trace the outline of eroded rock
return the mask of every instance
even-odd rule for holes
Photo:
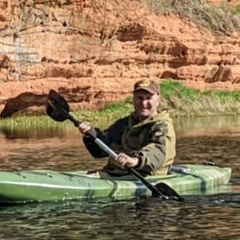
[[[33,111],[43,112],[45,99],[49,90],[54,88],[66,97],[74,109],[98,109],[109,103],[124,99],[132,93],[132,85],[138,80],[144,78],[151,78],[160,82],[164,78],[173,78],[182,81],[189,86],[202,89],[208,88],[233,89],[240,89],[240,41],[239,32],[234,32],[229,36],[219,36],[208,30],[198,26],[192,22],[172,14],[163,14],[157,13],[139,1],[123,0],[120,5],[118,0],[111,1],[83,0],[49,0],[47,4],[42,0],[32,0],[24,2],[20,0],[3,0],[0,4],[0,116],[5,117]]]

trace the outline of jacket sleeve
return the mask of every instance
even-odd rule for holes
[[[85,146],[91,155],[95,158],[103,158],[108,156],[94,141],[90,136],[86,135],[83,137],[83,141]],[[106,135],[107,131],[104,135],[104,132],[97,128],[94,129],[94,130],[96,134],[96,137],[100,139],[106,144]]]
[[[108,128],[102,131],[97,128],[93,129],[96,131],[96,137],[103,141],[107,146],[111,147],[112,143],[119,144],[120,144],[121,140],[121,137],[126,127],[128,120],[127,116],[126,118],[119,119]],[[96,158],[103,158],[108,156],[94,141],[91,137],[88,137],[87,135],[83,137],[83,141],[86,147],[92,156]]]
[[[154,172],[158,169],[165,166],[170,165],[174,158],[175,154],[175,142],[176,142],[174,129],[172,123],[165,121],[161,121],[151,126],[149,132],[147,137],[146,135],[146,141],[143,147],[137,152],[133,153],[133,155],[139,157],[139,164],[135,168],[144,172],[148,174]]]

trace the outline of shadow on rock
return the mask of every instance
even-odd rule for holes
[[[11,98],[7,100],[5,106],[0,114],[0,117],[5,118],[9,117],[17,113],[19,114],[23,114],[35,112],[43,112],[47,101],[47,94],[38,95],[36,94],[30,93],[26,92],[28,93],[22,93],[16,97],[15,98]]]

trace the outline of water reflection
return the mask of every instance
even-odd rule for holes
[[[40,139],[45,138],[43,139],[55,137],[57,136],[60,137],[64,137],[66,134],[66,129],[62,127],[53,127],[55,128],[47,127],[48,128],[44,127],[39,128],[35,127],[16,128],[12,128],[2,127],[4,128],[0,128],[1,135],[6,139],[8,140],[21,139],[33,139],[35,138]]]
[[[196,136],[207,135],[240,135],[240,115],[235,115],[237,116],[224,116],[210,117],[188,118],[178,118],[174,120],[175,128],[177,133],[177,137],[180,138],[183,136],[191,136],[198,135]]]
[[[225,167],[232,167],[233,178],[239,178],[240,174],[239,170],[240,168],[240,163],[238,160],[240,153],[240,136],[220,136],[216,134],[215,136],[205,134],[205,135],[201,136],[189,137],[182,137],[177,143],[177,152],[176,163],[193,163],[200,164],[206,161],[211,161],[215,162],[218,166]]]
[[[176,119],[175,123],[177,134],[177,151],[176,164],[191,163],[201,164],[205,161],[214,161],[220,166],[232,167],[233,172],[232,179],[232,192],[228,193],[206,196],[187,196],[185,202],[161,202],[157,199],[138,199],[134,201],[93,203],[89,202],[84,203],[74,202],[34,204],[8,207],[0,206],[0,239],[123,239],[225,239],[229,237],[233,239],[240,239],[240,231],[238,227],[240,223],[240,214],[239,210],[240,202],[240,164],[239,160],[240,130],[240,117],[226,117],[190,119]],[[102,166],[105,162],[92,159],[84,147],[78,132],[73,126],[67,128],[41,129],[27,129],[23,131],[16,129],[4,129],[0,128],[0,165],[2,170],[16,169],[46,169],[59,170],[94,169]]]
[[[1,217],[1,230],[0,235],[1,239],[96,239],[181,239],[227,239],[229,236],[232,239],[239,239],[240,233],[238,226],[240,222],[239,213],[239,200],[240,196],[238,194],[238,206],[233,206],[220,203],[215,199],[207,198],[197,199],[201,202],[195,202],[188,201],[184,203],[174,202],[162,202],[157,199],[145,199],[141,200],[110,203],[88,203],[81,205],[75,202],[60,204],[29,205],[20,207],[0,208]]]

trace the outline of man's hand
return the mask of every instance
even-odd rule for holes
[[[120,153],[115,160],[116,160],[116,162],[120,164],[123,167],[134,167],[138,165],[138,163],[139,159],[135,157],[131,157],[123,153]]]
[[[80,132],[80,133],[85,134],[93,129],[92,128],[92,127],[89,122],[82,122],[79,126],[78,128]]]

